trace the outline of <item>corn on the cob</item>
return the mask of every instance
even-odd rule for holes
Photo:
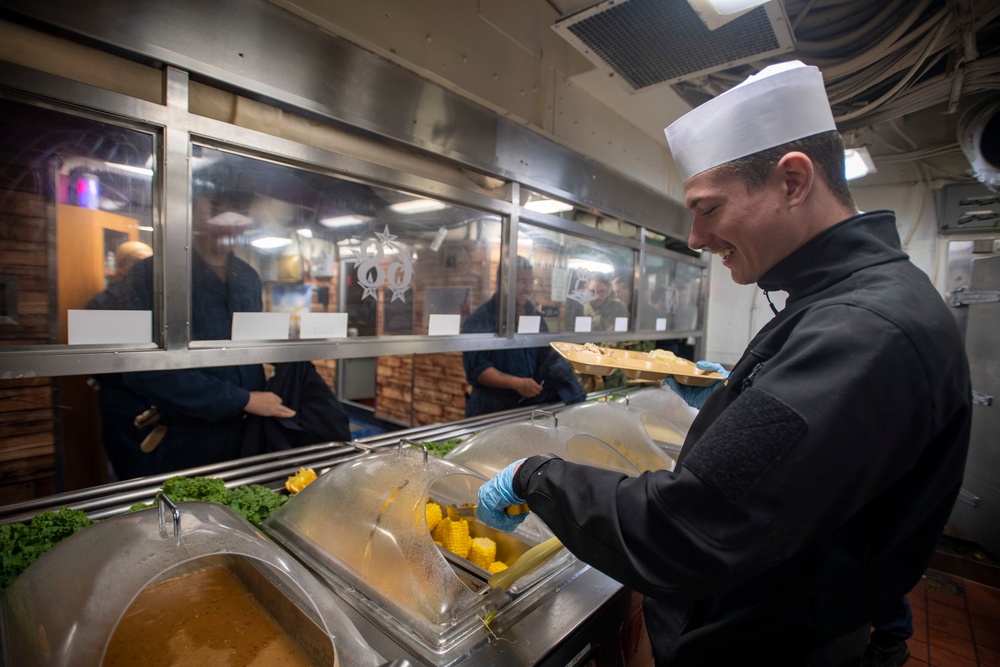
[[[486,570],[496,559],[496,543],[492,539],[485,537],[476,537],[471,539],[470,547],[467,558],[472,563]]]
[[[490,564],[486,569],[492,574],[494,574],[506,569],[507,569],[508,565],[502,561],[497,560]]]
[[[454,521],[448,518],[443,518],[437,527],[440,532],[440,541],[444,548],[461,557],[466,558],[469,552],[471,541],[469,530],[468,521],[464,519]],[[437,536],[434,536],[434,540],[438,540]]]
[[[428,528],[432,533],[442,520],[443,514],[441,506],[433,502],[427,502],[425,510],[425,514]]]

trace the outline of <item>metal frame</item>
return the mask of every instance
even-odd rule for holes
[[[508,155],[522,150],[570,176],[540,179],[537,166],[516,174],[494,162],[486,172],[511,180],[501,200],[420,175],[382,166],[352,155],[334,152],[191,113],[188,108],[189,78],[211,66],[187,60],[192,72],[168,64],[162,69],[163,105],[149,102],[13,64],[0,62],[0,96],[148,130],[161,137],[158,176],[153,185],[154,266],[158,308],[153,316],[157,345],[20,346],[0,349],[0,379],[185,368],[266,362],[369,357],[391,354],[429,353],[536,346],[559,340],[587,342],[591,334],[561,333],[518,335],[512,325],[516,276],[510,269],[515,259],[518,223],[522,222],[634,250],[641,278],[645,253],[663,254],[704,267],[707,279],[707,261],[646,245],[644,228],[654,229],[651,210],[642,203],[640,216],[623,216],[620,211],[633,208],[628,202],[649,202],[650,193],[642,186],[607,176],[599,166],[524,129],[507,128],[495,114],[491,125],[495,153]],[[349,179],[418,194],[500,215],[506,252],[501,259],[501,321],[498,335],[404,336],[318,341],[270,341],[264,342],[190,341],[187,323],[190,310],[190,254],[189,156],[192,142]],[[576,203],[580,207],[638,224],[636,238],[625,238],[552,215],[542,214],[520,207],[520,187]],[[234,76],[226,84],[251,87],[238,92],[274,100],[275,90],[261,82]],[[679,205],[664,197],[656,202],[670,224],[655,230],[676,237]],[[665,332],[638,331],[634,327],[627,333],[601,333],[604,340],[634,340],[637,336],[662,337]],[[300,102],[295,112],[316,114],[315,105],[286,95],[283,103]],[[421,93],[434,84],[417,79],[408,83]],[[666,332],[675,337],[704,336],[704,328],[691,332]],[[563,189],[574,182],[589,184],[581,192],[571,193]],[[484,111],[464,104],[458,108],[480,119]],[[601,192],[588,183],[601,176],[608,190]],[[460,162],[483,171],[483,161],[464,159]],[[408,144],[421,146],[420,136],[409,136]],[[441,151],[436,154],[455,160],[455,151]],[[152,46],[132,45],[140,52],[151,53]],[[603,210],[592,206],[595,198],[604,201]],[[186,289],[164,289],[166,285],[184,285]],[[354,127],[354,132],[363,133],[371,127]]]

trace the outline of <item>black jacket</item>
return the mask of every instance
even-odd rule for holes
[[[896,601],[917,583],[929,562],[961,485],[969,436],[971,390],[963,342],[954,318],[929,280],[900,249],[894,217],[889,211],[859,215],[823,232],[770,270],[758,284],[763,289],[788,291],[787,307],[756,335],[726,382],[713,393],[690,429],[675,471],[648,472],[637,478],[542,457],[531,458],[519,469],[514,489],[578,557],[645,595],[646,621],[658,665],[760,664],[805,666],[810,650],[868,622],[874,613]]]

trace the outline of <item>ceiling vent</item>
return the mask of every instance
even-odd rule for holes
[[[632,92],[686,80],[763,58],[786,53],[794,49],[794,39],[781,2],[772,0],[713,30],[709,30],[686,0],[608,0],[558,20],[552,28],[596,65],[618,80]]]

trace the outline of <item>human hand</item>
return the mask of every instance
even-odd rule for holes
[[[251,391],[249,400],[244,407],[244,411],[250,414],[265,417],[289,418],[295,416],[296,412],[283,404],[281,397],[272,392],[256,391]]]
[[[524,503],[526,501],[514,495],[513,486],[513,474],[526,459],[520,459],[507,466],[494,477],[483,484],[478,491],[479,501],[476,508],[477,518],[488,526],[508,532],[513,532],[528,514],[510,515],[506,512],[507,507]]]
[[[718,381],[704,387],[685,385],[679,383],[671,375],[663,381],[690,406],[700,409],[705,403],[718,384]],[[701,360],[696,363],[696,367],[701,370],[719,373],[724,378],[728,377],[728,373],[722,365],[709,361]]]
[[[516,384],[516,389],[523,398],[532,398],[538,395],[542,390],[542,385],[537,382],[532,378],[528,377],[524,378],[519,378],[520,381]]]

